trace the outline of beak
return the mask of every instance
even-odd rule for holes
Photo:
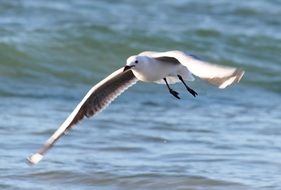
[[[125,71],[130,69],[135,66],[127,66],[127,64],[124,68],[123,72],[125,72]]]

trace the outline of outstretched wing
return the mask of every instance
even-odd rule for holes
[[[244,71],[242,69],[231,67],[224,66],[213,64],[197,59],[195,56],[189,55],[183,52],[179,51],[156,52],[147,51],[140,54],[141,55],[146,55],[154,58],[160,60],[172,61],[175,63],[180,63],[185,66],[186,66],[189,71],[196,76],[208,81],[210,83],[219,87],[220,88],[224,88],[234,83],[239,82],[243,75],[244,75]]]
[[[36,164],[42,159],[44,155],[54,144],[62,135],[77,123],[84,118],[84,116],[88,117],[92,116],[101,111],[108,105],[118,96],[128,88],[137,82],[136,78],[131,70],[123,71],[124,68],[120,68],[107,77],[96,85],[91,89],[64,122],[54,133],[46,142],[41,149],[40,149],[34,154],[28,158],[29,163]]]

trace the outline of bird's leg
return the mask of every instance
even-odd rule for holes
[[[199,94],[192,89],[184,82],[183,78],[179,75],[178,76],[178,77],[180,80],[185,86],[189,93],[190,93],[195,97]]]
[[[175,97],[178,99],[180,99],[180,97],[178,95],[179,93],[170,88],[170,87],[166,79],[167,78],[163,78],[163,79],[165,82],[168,88],[170,93]]]

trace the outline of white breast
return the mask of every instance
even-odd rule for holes
[[[182,66],[182,65],[179,64],[167,63],[160,62],[154,59],[150,59],[149,62],[145,63],[143,67],[137,69],[133,69],[133,72],[137,79],[138,79],[145,82],[153,82],[161,80],[166,77],[171,76],[177,76],[178,72],[179,73]]]

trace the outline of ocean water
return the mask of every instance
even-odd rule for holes
[[[200,1],[194,0],[156,1],[71,0],[67,1],[1,0],[0,5],[0,184],[0,190],[55,190],[66,189],[129,190],[133,189],[146,190],[150,189],[169,190],[281,190],[281,173],[281,32],[281,4],[280,0],[230,1]],[[26,164],[25,158],[38,149],[43,143],[59,126],[91,87],[110,73],[124,65],[127,57],[145,50],[164,51],[174,49],[189,51],[211,62],[244,68],[247,72],[240,83],[224,90],[220,90],[199,80],[189,84],[200,94],[194,99],[180,83],[172,87],[179,92],[182,99],[178,100],[171,96],[164,85],[139,83],[126,91],[105,110],[94,117],[79,123],[68,135],[64,136],[37,166],[33,167]]]

